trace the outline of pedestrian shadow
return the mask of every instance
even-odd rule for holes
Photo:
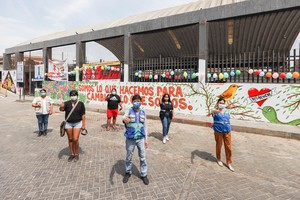
[[[70,156],[71,152],[70,154],[70,150],[69,147],[66,147],[60,151],[58,155],[58,158],[61,159],[64,155],[69,156]],[[84,154],[84,153],[81,148],[80,146],[78,150],[79,154]]]
[[[53,129],[47,129],[47,133],[49,133],[53,132]],[[32,133],[38,134],[40,132],[37,130]]]
[[[163,133],[157,132],[152,132],[147,136],[152,137],[153,137],[159,140],[160,141],[161,141],[163,137],[162,134]]]
[[[109,182],[110,180],[111,185],[115,185],[114,184],[113,178],[115,173],[122,175],[123,178],[125,174],[125,160],[118,160],[114,165],[111,170],[110,175]],[[132,175],[139,177],[140,177],[140,174],[137,167],[132,163]]]
[[[212,161],[210,162],[215,162],[216,160],[216,158],[210,153],[203,151],[195,150],[191,152],[191,162],[193,165],[195,156],[197,156],[205,160]]]

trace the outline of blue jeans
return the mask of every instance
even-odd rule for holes
[[[38,120],[38,124],[39,130],[40,132],[47,131],[48,126],[48,122],[49,114],[43,114],[41,115],[36,115],[36,116]]]
[[[148,176],[147,175],[147,168],[145,147],[144,143],[144,139],[136,139],[138,140],[132,139],[126,139],[126,149],[127,153],[126,157],[125,166],[126,173],[132,174],[132,158],[134,151],[136,145],[137,147],[140,160],[140,173],[142,177]]]
[[[163,135],[164,137],[168,135],[171,122],[171,121],[170,117],[166,117],[166,116],[160,121],[162,122],[163,130]]]

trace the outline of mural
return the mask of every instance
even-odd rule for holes
[[[11,92],[16,93],[16,70],[11,70],[7,71],[2,71],[2,75],[3,79],[2,82],[2,88],[6,89],[7,87],[7,90]]]
[[[255,87],[251,84],[206,83],[202,82],[196,83],[142,83],[130,82],[126,83],[117,81],[106,81],[60,82],[44,82],[44,86],[53,99],[64,100],[68,100],[68,94],[70,90],[74,89],[78,90],[80,100],[87,104],[92,104],[97,105],[101,108],[106,108],[105,96],[111,92],[112,88],[116,88],[122,100],[126,107],[131,106],[130,100],[133,95],[137,93],[142,96],[142,104],[144,109],[153,110],[159,110],[159,101],[164,93],[169,93],[172,98],[172,102],[176,113],[188,114],[202,116],[210,116],[212,110],[215,106],[218,98],[222,97],[226,100],[228,109],[230,109],[231,117],[235,119],[262,121],[280,124],[296,125],[300,125],[300,116],[299,112],[300,98],[300,86],[294,85],[287,85],[279,84],[275,86],[271,84],[270,85],[262,84],[255,84]]]

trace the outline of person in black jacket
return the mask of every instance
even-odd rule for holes
[[[162,123],[163,129],[163,139],[162,141],[164,145],[167,142],[165,141],[169,141],[168,132],[169,134],[169,128],[174,114],[173,109],[173,107],[170,96],[169,94],[164,94],[161,100],[160,105],[160,118]]]
[[[66,122],[65,126],[68,137],[69,146],[71,154],[68,159],[68,162],[71,162],[73,159],[75,163],[79,160],[79,156],[78,152],[79,146],[79,137],[81,130],[81,129],[85,129],[85,108],[84,103],[78,100],[78,92],[76,90],[72,90],[71,92],[70,90],[70,96],[71,100],[70,101],[62,102],[60,106],[60,111],[65,111],[65,120],[69,114],[74,106],[76,106],[69,118]],[[78,101],[78,104],[76,105],[77,102]]]

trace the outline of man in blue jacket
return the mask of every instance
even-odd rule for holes
[[[142,99],[140,95],[137,94],[132,97],[133,106],[126,111],[123,117],[123,121],[125,124],[126,132],[125,130],[126,144],[126,152],[127,150],[125,165],[125,175],[123,179],[123,183],[127,183],[132,173],[132,157],[134,152],[135,146],[137,146],[140,159],[140,170],[141,178],[146,186],[150,183],[147,177],[147,170],[146,153],[145,149],[148,148],[147,132],[146,121],[146,115],[144,110],[140,109]]]

